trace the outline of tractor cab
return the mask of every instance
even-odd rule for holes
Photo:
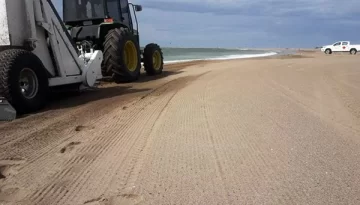
[[[142,6],[138,5],[129,4],[128,0],[63,0],[63,18],[66,25],[71,32],[71,36],[75,41],[100,39],[107,33],[108,29],[119,26],[127,28],[137,35],[138,26],[137,23],[136,12],[142,10]],[[136,22],[136,29],[134,29],[133,16]],[[114,27],[110,25],[114,23]]]

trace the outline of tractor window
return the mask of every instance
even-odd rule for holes
[[[118,0],[108,0],[107,3],[107,7],[109,16],[113,19],[117,21],[121,21],[120,16],[118,5]]]
[[[123,23],[128,26],[131,27],[130,22],[131,21],[129,17],[130,17],[130,13],[128,4],[128,0],[120,0],[121,8],[122,15],[123,19]]]
[[[333,46],[337,46],[341,45],[341,42],[338,42],[333,45]]]
[[[98,0],[64,0],[64,7],[63,11],[64,15],[64,20],[65,22],[74,21],[78,21],[94,19],[99,18],[104,18],[104,8],[102,4],[102,1]]]

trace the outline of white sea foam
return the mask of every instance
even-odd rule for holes
[[[275,52],[266,52],[268,53],[256,54],[246,54],[230,55],[219,57],[210,58],[196,59],[190,59],[180,60],[164,61],[165,64],[170,64],[186,62],[196,61],[203,60],[226,60],[237,59],[250,58],[265,57],[274,55],[278,54]]]

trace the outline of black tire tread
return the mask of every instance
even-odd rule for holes
[[[163,59],[163,54],[162,50],[159,45],[154,43],[149,43],[151,44],[146,45],[144,49],[143,57],[144,65],[145,70],[148,75],[156,75],[162,73],[164,62],[163,63],[164,57]],[[152,56],[155,50],[159,50],[159,51],[161,55],[161,60],[162,62],[161,67],[159,70],[155,70],[153,67]]]
[[[0,96],[4,97],[12,104],[19,114],[35,111],[43,107],[46,103],[46,97],[48,89],[48,85],[47,74],[43,65],[41,61],[37,56],[30,52],[25,50],[19,49],[9,49],[4,51],[0,52]],[[30,68],[35,67],[36,72],[38,76],[39,86],[39,92],[37,96],[33,100],[29,101],[23,100],[19,95],[17,90],[14,86],[15,82],[11,79],[16,76],[16,72],[20,69],[19,64],[24,64],[24,61]]]
[[[19,49],[11,49],[0,52],[0,96],[4,97],[10,102],[12,102],[12,97],[10,93],[11,87],[11,85],[9,81],[10,70],[13,65],[14,65],[15,61],[18,57],[27,53],[27,51]]]
[[[102,65],[102,70],[103,76],[112,76],[114,81],[118,83],[123,82],[131,82],[137,80],[140,74],[141,65],[140,60],[140,53],[138,43],[134,38],[134,37],[128,29],[122,28],[117,28],[109,31],[107,35],[105,36],[105,40],[103,44],[104,48],[104,57]],[[126,40],[131,39],[135,44],[138,49],[138,67],[135,72],[132,73],[128,71],[126,67],[119,62],[123,61],[121,53],[122,53],[120,49],[122,49],[120,45],[122,41]]]

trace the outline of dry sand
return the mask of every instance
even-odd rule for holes
[[[294,55],[256,59],[187,63],[168,66],[162,77],[151,77],[143,76],[139,82],[121,85],[105,84],[99,89],[86,92],[79,96],[71,96],[54,99],[47,109],[12,122],[0,124],[0,204],[73,205],[166,204],[360,204],[360,57],[347,55],[326,55],[316,52],[304,51]]]

